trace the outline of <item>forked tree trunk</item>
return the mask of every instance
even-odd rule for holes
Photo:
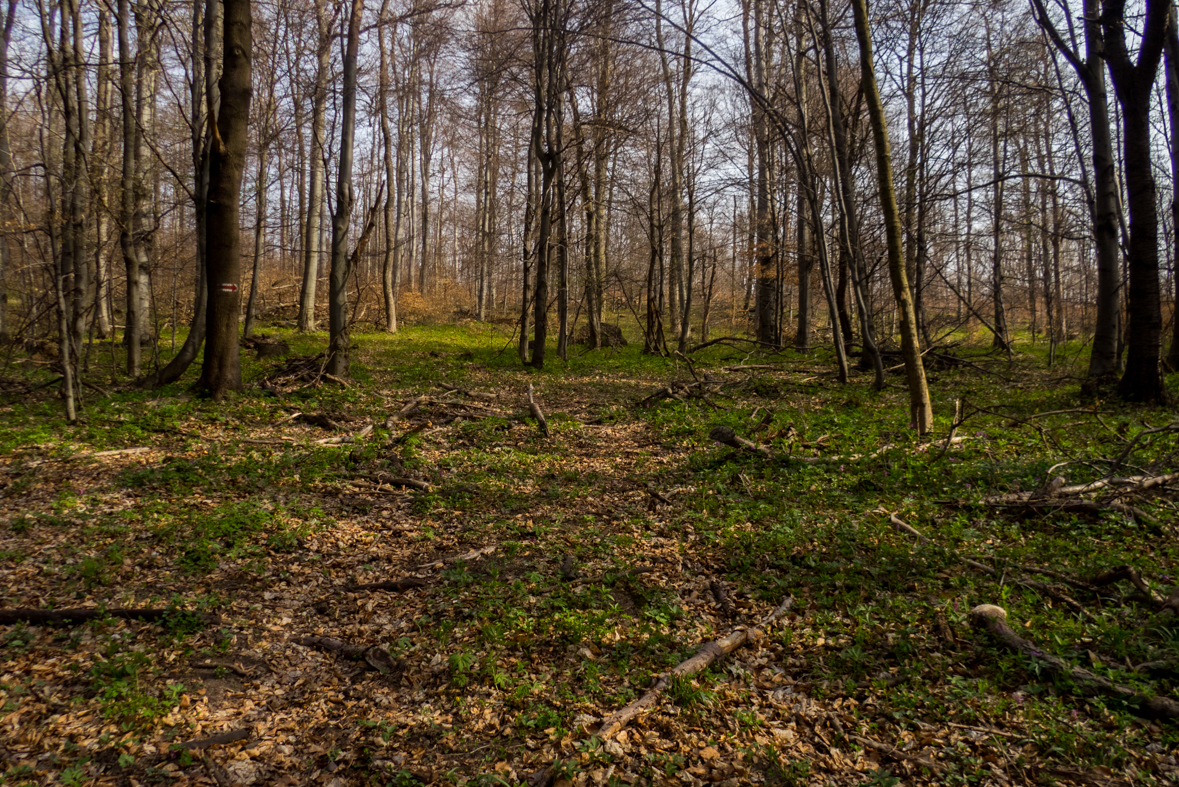
[[[1122,110],[1124,167],[1130,219],[1128,317],[1127,329],[1128,347],[1125,370],[1118,387],[1119,396],[1128,401],[1158,403],[1167,399],[1160,368],[1162,330],[1158,252],[1157,192],[1151,162],[1151,105],[1152,91],[1162,53],[1170,11],[1170,0],[1147,0],[1145,23],[1136,62],[1132,62],[1125,41],[1125,0],[1104,0],[1102,23],[1111,78]]]

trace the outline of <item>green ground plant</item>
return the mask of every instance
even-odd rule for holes
[[[1142,720],[1131,703],[1093,693],[997,646],[970,629],[969,610],[982,602],[1002,605],[1018,630],[1046,651],[1141,692],[1174,696],[1179,683],[1162,665],[1179,663],[1179,623],[1127,582],[1090,590],[1071,584],[1129,564],[1164,598],[1179,581],[1175,487],[1127,498],[1146,518],[1108,511],[1019,510],[992,505],[990,495],[1038,490],[1053,473],[1078,484],[1102,478],[1139,432],[1173,422],[1173,411],[1135,409],[1086,397],[1067,378],[1085,358],[1077,345],[1062,348],[1065,366],[1047,370],[1042,346],[1020,336],[1014,365],[964,344],[973,367],[936,370],[934,435],[911,434],[903,389],[869,390],[865,376],[839,386],[824,355],[763,352],[748,371],[747,352],[716,344],[683,360],[642,355],[638,346],[574,355],[539,372],[520,368],[508,331],[491,326],[412,326],[393,336],[358,331],[357,374],[349,386],[298,387],[278,398],[258,385],[281,362],[243,357],[246,391],[218,405],[189,396],[183,383],[152,391],[124,385],[84,402],[82,423],[68,427],[48,393],[0,407],[5,498],[0,540],[13,606],[166,606],[176,611],[162,626],[110,620],[65,635],[22,624],[0,631],[0,658],[13,675],[52,663],[45,685],[7,678],[0,688],[6,713],[22,706],[63,741],[59,718],[87,708],[118,733],[134,779],[173,778],[143,745],[162,751],[188,728],[164,724],[201,705],[216,680],[229,687],[219,713],[245,696],[316,731],[287,746],[338,749],[333,774],[370,784],[504,779],[503,761],[522,774],[550,755],[566,772],[672,783],[695,767],[696,778],[743,783],[983,783],[1001,760],[1012,784],[1027,773],[1115,771],[1123,783],[1166,783],[1179,736],[1173,723]],[[656,678],[712,640],[761,618],[788,593],[797,604],[768,638],[693,677],[676,679],[656,710],[636,721],[624,753],[593,742],[591,723],[646,692]],[[294,643],[315,634],[382,646],[401,664],[391,677]],[[1124,473],[1177,471],[1174,434],[1139,440]],[[706,373],[721,381],[712,402],[668,399],[635,406],[667,384]],[[854,743],[853,735],[916,747],[944,768],[937,776]],[[93,778],[91,752],[60,751],[52,774],[59,782]],[[345,587],[409,575],[425,577],[426,586],[406,593],[345,591]],[[769,448],[773,456],[735,451],[707,437],[718,424]],[[554,431],[546,440],[528,419],[522,391],[531,383]],[[6,783],[47,781],[47,760],[8,768]],[[320,352],[323,337],[267,328],[301,354]],[[299,412],[330,414],[341,430],[283,421]],[[711,582],[724,583],[734,599],[727,618],[712,596]],[[860,761],[860,771],[833,771],[831,748]],[[424,394],[440,402],[396,418],[404,404]],[[430,485],[420,492],[381,481],[399,475]],[[921,532],[924,542],[891,528],[891,513]],[[947,443],[957,401],[968,416]],[[488,395],[478,400],[443,391],[439,383]],[[495,552],[460,562],[452,557],[491,545]],[[1019,579],[1052,584],[1053,597]],[[299,761],[272,760],[305,775]],[[963,556],[995,572],[971,570]]]

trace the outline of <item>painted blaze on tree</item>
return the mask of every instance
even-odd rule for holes
[[[210,107],[209,115],[211,126],[210,178],[206,226],[208,299],[206,348],[199,387],[207,391],[214,400],[219,400],[228,392],[242,388],[238,336],[240,265],[239,199],[246,155],[252,72],[251,0],[224,0],[224,67],[219,83],[221,98],[219,107]]]

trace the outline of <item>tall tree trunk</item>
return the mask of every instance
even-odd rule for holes
[[[0,226],[7,226],[10,216],[9,199],[12,191],[13,163],[7,122],[9,114],[8,101],[8,51],[18,0],[9,0],[0,23]],[[8,279],[10,267],[10,240],[6,233],[0,235],[0,338],[8,335],[7,309],[8,305]]]
[[[307,218],[305,228],[306,236],[304,241],[303,274],[297,323],[298,329],[303,332],[316,330],[316,296],[323,241],[322,228],[324,209],[325,185],[327,83],[329,79],[332,23],[328,16],[327,0],[314,0],[317,27],[316,60],[312,105],[312,120],[310,154],[308,174]]]
[[[196,249],[196,267],[193,317],[188,334],[179,352],[156,376],[155,385],[163,385],[180,378],[196,358],[204,341],[207,324],[208,285],[207,274],[207,212],[210,170],[210,147],[213,136],[209,123],[209,107],[215,114],[220,103],[219,82],[223,61],[223,10],[221,0],[193,0],[193,32],[191,102],[191,148],[194,176],[193,196]]]
[[[911,425],[920,435],[932,431],[933,415],[922,360],[915,312],[905,270],[901,222],[896,202],[886,115],[876,82],[866,0],[852,0],[855,26],[860,52],[861,77],[873,133],[879,190],[885,227],[890,277],[900,319],[901,341],[909,392]]]
[[[1110,74],[1121,109],[1123,128],[1123,155],[1130,221],[1129,244],[1128,347],[1125,371],[1118,385],[1119,394],[1124,400],[1154,403],[1167,399],[1160,369],[1162,329],[1158,253],[1157,191],[1151,163],[1151,96],[1165,39],[1171,0],[1147,0],[1145,27],[1135,63],[1131,61],[1125,42],[1125,0],[1104,0],[1102,22]]]
[[[389,111],[390,70],[389,55],[393,50],[395,32],[391,32],[388,47],[385,42],[384,32],[388,24],[387,16],[388,0],[383,0],[379,19],[378,36],[378,47],[380,55],[380,77],[378,103],[382,141],[383,159],[387,189],[384,208],[384,247],[382,259],[382,289],[385,307],[385,329],[392,334],[398,330],[397,303],[400,269],[397,256],[400,227],[397,203],[401,193],[398,168],[394,161],[396,144],[393,139]]]
[[[258,150],[258,165],[255,192],[256,215],[255,219],[253,253],[250,292],[247,301],[242,336],[248,339],[253,337],[257,293],[259,282],[259,272],[264,253],[265,217],[267,202],[266,175],[268,160],[267,140],[265,134]]]
[[[751,103],[753,138],[755,153],[753,208],[753,226],[756,287],[757,339],[763,343],[776,346],[779,340],[776,329],[778,283],[776,266],[777,252],[774,241],[769,189],[771,161],[770,138],[766,110],[754,99]],[[763,41],[764,33],[762,0],[748,0],[743,5],[743,28],[746,51],[747,80],[761,96],[766,95],[767,79],[766,47]]]
[[[993,186],[992,209],[993,216],[992,229],[992,260],[993,346],[1007,353],[1009,360],[1011,355],[1005,308],[1005,274],[1002,226],[1005,194],[1003,178],[1005,165],[1006,139],[1000,135],[1000,123],[1003,85],[991,43],[992,30],[988,19],[986,40],[990,98],[990,114],[989,121]]]
[[[240,294],[240,253],[239,200],[247,147],[247,132],[252,91],[252,17],[250,0],[223,0],[224,23],[223,38],[224,50],[223,69],[219,81],[220,107],[208,109],[212,135],[210,143],[210,177],[206,216],[208,305],[204,361],[198,387],[208,392],[214,401],[220,401],[228,392],[242,389],[238,329]]]
[[[1179,236],[1179,193],[1174,186],[1179,183],[1179,24],[1176,19],[1176,9],[1172,8],[1165,46],[1165,83],[1170,136],[1171,171],[1172,175],[1171,214],[1173,231]],[[1171,344],[1166,359],[1166,365],[1172,371],[1179,371],[1179,237],[1177,237],[1172,252],[1172,280],[1174,288],[1171,317],[1172,329]]]
[[[110,297],[110,272],[107,248],[110,234],[111,212],[108,207],[110,192],[109,176],[112,157],[110,128],[111,94],[111,64],[113,60],[110,14],[101,14],[98,21],[99,62],[95,79],[96,94],[94,131],[89,156],[93,188],[92,203],[95,216],[94,278],[94,333],[99,338],[108,338],[113,331]],[[3,265],[0,261],[0,280],[3,276]],[[7,111],[0,105],[0,112]],[[0,325],[4,319],[0,313]],[[0,128],[0,138],[4,134]]]
[[[834,43],[829,17],[828,0],[820,0],[819,8],[825,68],[825,91],[821,91],[828,117],[828,134],[835,152],[834,162],[834,177],[836,181],[836,197],[840,220],[839,233],[843,254],[847,257],[859,319],[863,348],[861,368],[873,368],[875,390],[882,390],[885,384],[883,362],[876,343],[866,296],[866,270],[859,233],[859,223],[855,201],[852,168],[845,121],[843,116]]]
[[[1094,180],[1089,205],[1093,226],[1094,249],[1097,262],[1098,282],[1096,297],[1096,318],[1088,375],[1092,379],[1106,378],[1116,374],[1118,359],[1118,322],[1121,280],[1118,241],[1119,218],[1117,173],[1108,110],[1108,98],[1105,79],[1105,43],[1101,25],[1102,13],[1101,0],[1084,0],[1083,27],[1085,50],[1084,60],[1065,41],[1051,21],[1042,0],[1032,0],[1037,21],[1077,73],[1087,97]]]
[[[350,368],[350,341],[347,310],[347,285],[351,270],[347,244],[349,223],[355,199],[352,177],[356,115],[357,67],[360,27],[363,10],[363,0],[352,0],[349,18],[343,68],[341,135],[335,212],[332,218],[331,264],[329,286],[329,339],[327,371],[340,378],[347,378]]]

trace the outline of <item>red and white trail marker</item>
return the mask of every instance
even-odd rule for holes
[[[220,285],[220,291],[232,293],[238,291],[238,285],[233,283],[224,283]]]

